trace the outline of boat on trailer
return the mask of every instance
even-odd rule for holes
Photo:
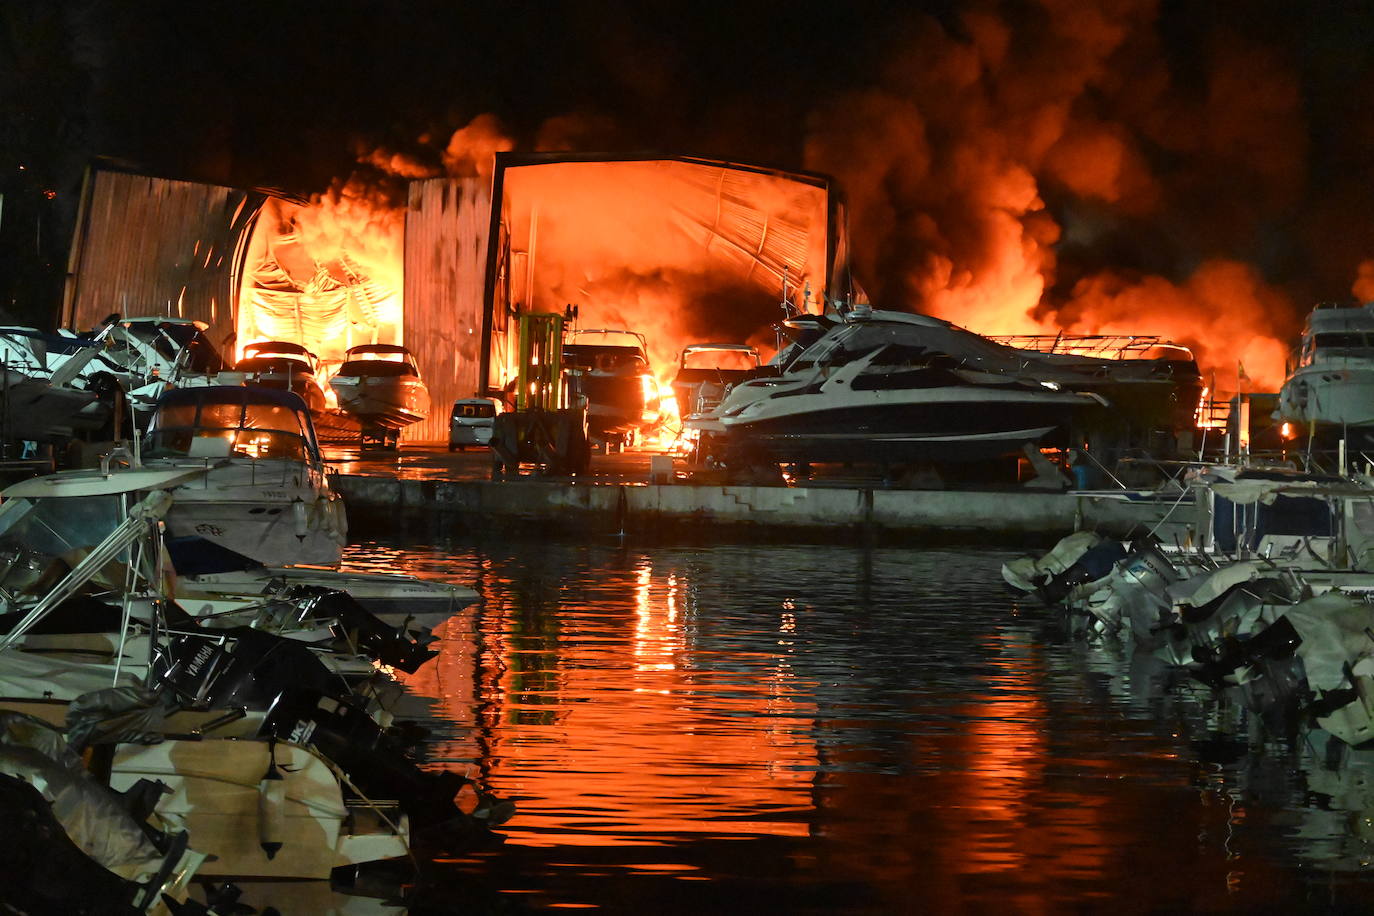
[[[353,347],[346,351],[344,361],[329,382],[341,410],[357,419],[361,429],[360,445],[375,443],[387,447],[396,447],[402,429],[426,418],[430,408],[430,397],[413,357],[404,346],[390,344],[367,344]]]

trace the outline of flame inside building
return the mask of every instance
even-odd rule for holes
[[[514,364],[513,317],[521,312],[563,311],[569,304],[578,306],[577,328],[632,330],[645,335],[650,362],[662,382],[671,376],[683,346],[708,341],[745,341],[767,345],[769,324],[779,319],[784,295],[795,310],[821,312],[830,272],[829,190],[822,178],[705,160],[669,159],[614,161],[502,155],[497,158],[497,246],[489,253],[492,281],[489,288],[491,361],[486,382],[495,389],[509,381]]]
[[[245,345],[263,340],[288,341],[304,345],[319,357],[325,372],[342,362],[346,349],[359,344],[403,344],[401,256],[396,221],[388,212],[340,205],[337,199],[325,198],[309,206],[273,199],[265,201],[249,246],[238,302],[235,357],[242,355]]]

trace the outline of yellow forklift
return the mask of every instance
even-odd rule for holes
[[[592,450],[588,436],[586,399],[577,388],[578,373],[566,369],[562,361],[565,326],[575,313],[570,308],[568,313],[525,313],[518,316],[519,360],[514,390],[514,408],[495,416],[490,444],[493,481],[526,475],[567,476],[587,474]]]

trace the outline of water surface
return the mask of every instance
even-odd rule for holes
[[[1343,762],[1265,738],[1242,711],[1114,642],[1094,645],[1061,640],[1044,611],[1016,603],[1000,586],[1001,551],[758,545],[652,547],[426,536],[427,544],[372,540],[349,548],[346,563],[358,569],[397,570],[472,584],[484,601],[439,628],[441,655],[409,680],[412,691],[435,698],[431,761],[480,773],[492,789],[520,805],[500,848],[449,863],[454,909],[595,909],[605,913],[785,912],[790,913],[1027,912],[1114,909],[1126,912],[1304,910],[1372,905],[1365,792],[1359,754]]]

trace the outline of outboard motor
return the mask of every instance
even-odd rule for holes
[[[346,639],[369,657],[408,673],[414,673],[423,663],[439,654],[427,647],[436,639],[427,631],[417,638],[396,627],[384,623],[345,591],[317,586],[296,586],[287,590],[283,596],[286,600],[296,602],[300,610],[301,618],[336,619]]]
[[[471,816],[458,809],[455,796],[472,781],[452,771],[433,772],[422,770],[405,755],[401,743],[380,729],[362,710],[311,690],[284,691],[274,702],[267,717],[266,730],[277,738],[312,747],[343,769],[359,790],[369,797],[395,799],[417,827],[467,830],[498,825],[513,814],[514,806],[478,792],[479,806]]]
[[[1083,608],[1096,619],[1105,632],[1115,632],[1125,623],[1129,624],[1138,641],[1145,645],[1150,645],[1162,610],[1168,607],[1166,589],[1181,578],[1179,571],[1159,548],[1156,540],[1145,538],[1134,542],[1129,553],[1113,562],[1107,573],[1100,577],[1091,593],[1084,596]]]
[[[1081,598],[1091,591],[1089,587],[1111,572],[1114,564],[1127,555],[1122,543],[1090,531],[1080,531],[1065,537],[1041,559],[1022,558],[1003,564],[1002,573],[1005,581],[1019,591],[1036,594],[1048,606],[1054,607],[1070,597]]]

